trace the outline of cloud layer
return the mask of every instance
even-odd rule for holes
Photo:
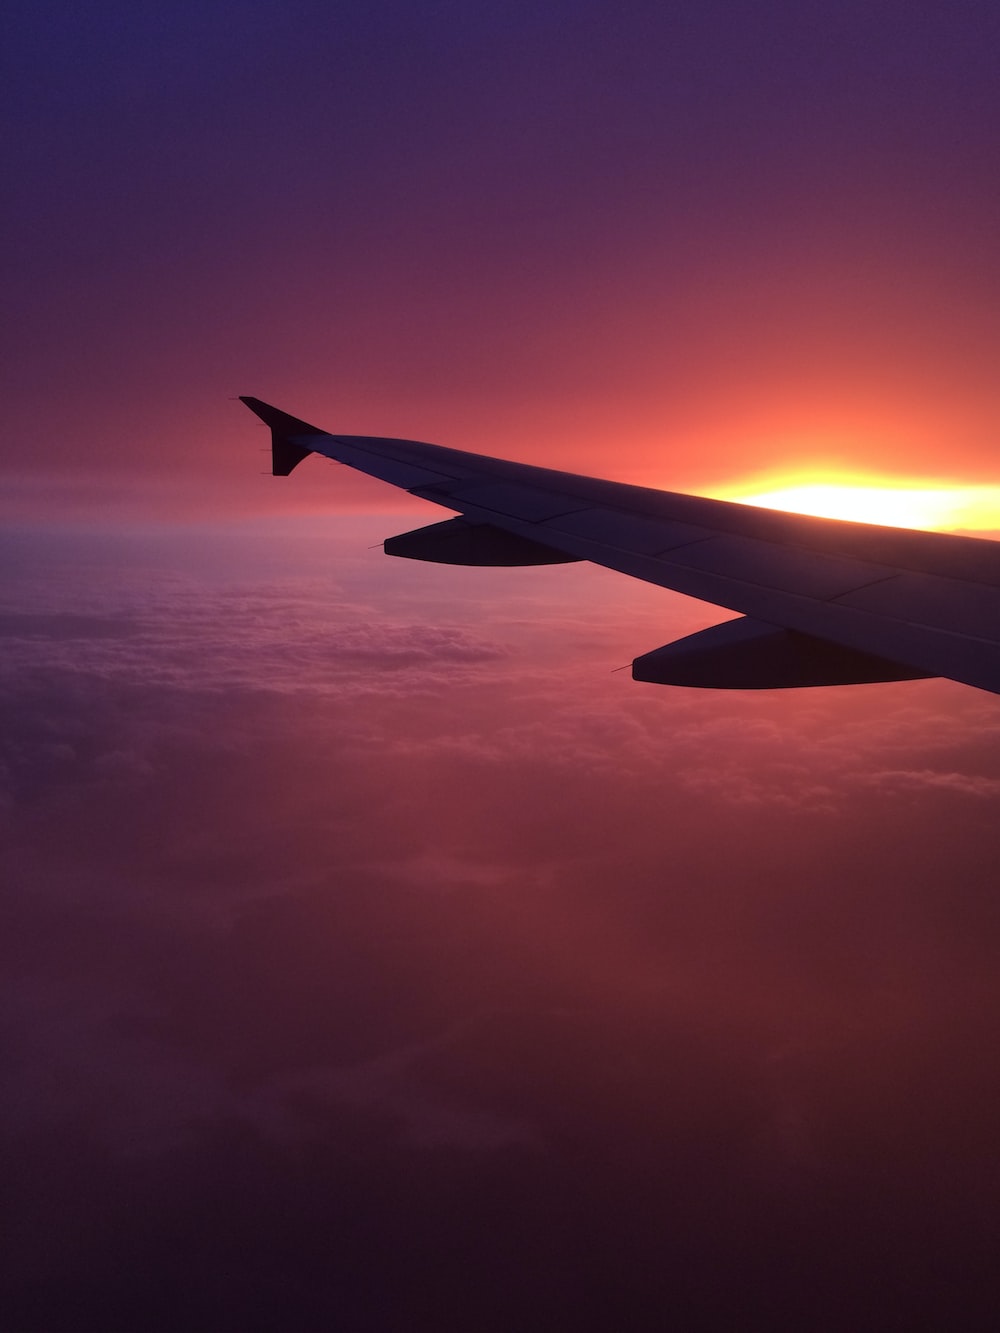
[[[942,682],[780,695],[724,695],[638,687],[608,666],[701,609],[641,591],[615,606],[574,573],[492,606],[463,575],[420,569],[425,595],[393,561],[336,562],[336,591],[288,565],[263,578],[243,537],[218,538],[234,558],[193,574],[180,535],[174,561],[135,541],[118,574],[92,581],[93,542],[66,564],[39,538],[2,611],[5,1132],[9,1264],[4,1320],[17,1328],[484,1327],[546,1320],[576,1327],[659,1327],[663,1318],[708,1327],[765,1315],[826,1328],[882,1326],[889,1311],[976,1311],[996,1292],[985,1236],[1000,1184],[991,1167],[997,1104],[991,1033],[996,1024],[998,711],[992,698]],[[382,615],[367,597],[374,570],[384,579]]]

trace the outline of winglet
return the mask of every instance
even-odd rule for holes
[[[313,451],[301,442],[302,437],[323,435],[327,433],[254,397],[241,395],[240,400],[270,427],[272,435],[272,474],[276,476],[288,476],[294,467]]]

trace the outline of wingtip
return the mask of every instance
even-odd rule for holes
[[[252,412],[263,420],[267,420],[267,415],[271,413],[275,410],[261,400],[253,396],[245,395],[239,395],[237,399],[252,411]]]
[[[239,394],[239,400],[246,406],[272,430],[272,474],[278,476],[288,476],[295,466],[313,451],[296,442],[300,437],[326,434],[326,432],[276,408],[253,396]]]

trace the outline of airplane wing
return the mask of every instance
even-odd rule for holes
[[[1000,542],[812,517],[585,477],[408,440],[330,434],[249,396],[241,400],[272,429],[272,473],[287,476],[309,453],[321,454],[453,511],[459,516],[385,540],[386,553],[415,559],[471,565],[526,565],[585,560],[741,613],[740,617],[636,657],[632,677],[641,681],[722,688],[767,688],[868,682],[943,676],[1000,694]]]

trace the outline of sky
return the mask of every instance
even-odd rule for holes
[[[380,541],[443,513],[316,457],[282,480],[268,476],[267,433],[234,397],[251,393],[332,431],[407,437],[647,485],[722,495],[767,494],[810,479],[997,495],[1000,176],[999,10],[985,3],[413,4],[12,4],[2,47],[4,429],[0,438],[1,1201],[7,1260],[0,1282],[0,1329],[85,1331],[642,1329],[996,1327],[998,1245],[1000,706],[994,696],[939,680],[813,691],[726,693],[637,685],[621,670],[635,656],[720,619],[715,609],[589,566],[469,571],[385,558]]]

